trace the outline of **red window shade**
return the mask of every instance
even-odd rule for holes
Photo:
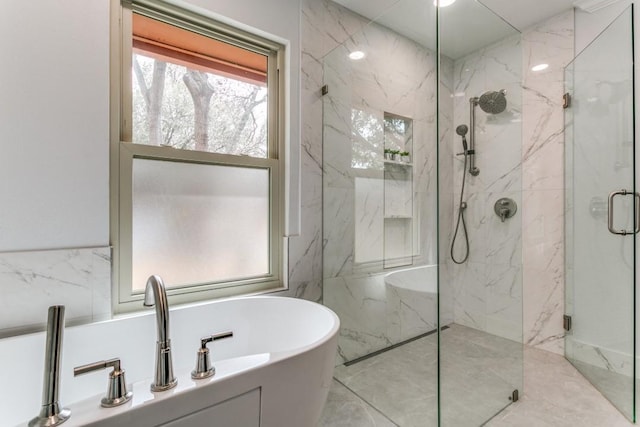
[[[134,52],[157,59],[186,66],[193,69],[222,75],[256,84],[266,85],[267,79],[267,56],[198,34],[134,13],[133,18],[133,48]]]

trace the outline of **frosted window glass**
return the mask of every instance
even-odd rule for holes
[[[141,159],[133,159],[133,189],[132,290],[143,290],[148,276],[158,274],[163,278],[167,287],[224,281],[269,275],[269,170],[232,166],[208,165]]]

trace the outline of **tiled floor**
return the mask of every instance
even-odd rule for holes
[[[419,426],[428,427],[437,425],[437,367],[436,363],[437,335],[431,335],[347,367],[336,367],[334,384],[319,426],[380,427],[395,426],[406,427]],[[441,354],[443,362],[442,385],[443,426],[476,427],[509,404],[508,397],[514,388],[520,389],[522,363],[515,343],[465,327],[454,325],[441,335]],[[548,426],[619,427],[632,425],[577,372],[563,357],[539,350],[526,348],[524,358],[525,395],[488,422],[485,426],[542,427]]]
[[[490,427],[552,427],[625,427],[633,425],[622,415],[562,356],[530,348],[525,348],[525,395],[520,401],[506,409],[486,425]]]

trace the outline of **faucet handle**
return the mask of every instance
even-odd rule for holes
[[[233,332],[225,332],[223,333],[217,334],[201,338],[201,345],[197,352],[196,363],[196,368],[192,371],[191,376],[195,380],[208,378],[215,374],[215,367],[212,366],[210,359],[210,352],[207,346],[207,344],[216,340],[233,337]]]
[[[131,400],[133,393],[127,391],[125,376],[125,371],[121,369],[120,359],[114,358],[115,359],[106,360],[84,365],[74,368],[74,376],[82,375],[87,373],[112,367],[113,371],[109,375],[108,389],[107,394],[101,401],[101,406],[107,408],[115,407],[123,404]]]

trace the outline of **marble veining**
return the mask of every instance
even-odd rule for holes
[[[435,329],[437,322],[437,308],[435,274],[435,266],[429,266],[415,272],[425,280],[413,284],[414,287],[428,287],[432,290],[421,291],[391,285],[385,277],[387,273],[371,273],[324,279],[324,303],[337,313],[341,320],[338,348],[339,353],[337,363],[343,363],[385,348]],[[397,270],[394,274],[402,275],[408,271]]]
[[[564,69],[574,57],[573,35],[574,31],[573,11],[567,11],[523,32],[524,61],[523,110],[523,215],[524,302],[524,339],[527,344],[557,353],[562,354],[564,346],[562,319],[564,312],[564,183],[564,121],[561,96],[564,92]],[[549,67],[541,72],[532,71],[531,67],[541,63],[548,63]]]
[[[111,247],[101,248],[70,249],[0,253],[0,288],[4,297],[0,301],[0,336],[20,334],[41,329],[46,322],[46,306],[61,304],[66,306],[66,320],[69,324],[107,319],[111,314]]]
[[[467,176],[466,200],[468,204],[466,213],[471,249],[468,266],[449,265],[446,270],[453,295],[446,299],[453,305],[455,322],[514,339],[521,338],[526,344],[561,353],[563,344],[562,315],[564,311],[563,181],[564,120],[561,106],[564,80],[563,69],[573,59],[573,13],[568,11],[514,36],[454,61],[452,92],[454,122],[451,127],[468,121],[469,96],[478,96],[486,90],[507,89],[507,111],[494,116],[477,111],[477,164],[481,171],[478,177]],[[520,208],[517,216],[502,224],[493,212],[493,201],[504,196],[513,198]],[[461,157],[453,159],[453,211],[444,223],[455,224],[463,164]],[[508,294],[496,292],[495,283],[510,283]],[[532,65],[550,63],[550,68],[541,73],[531,71]],[[522,318],[524,335],[508,325],[520,323]],[[455,148],[460,138],[449,130]],[[443,235],[451,239],[451,225]],[[519,74],[522,66],[525,71],[522,82]],[[523,144],[514,146],[512,142],[520,140]],[[460,254],[461,248],[458,244],[455,253]],[[517,293],[512,290],[522,287]]]
[[[452,230],[456,223],[463,173],[466,181],[464,201],[468,204],[465,213],[470,249],[469,259],[465,264],[457,265],[450,260],[448,247],[440,250],[447,268],[441,279],[441,310],[452,307],[454,322],[502,337],[521,341],[522,308],[522,213],[521,208],[516,216],[503,222],[495,214],[493,204],[501,197],[513,198],[522,209],[522,164],[521,145],[513,142],[521,140],[522,101],[521,92],[522,41],[520,34],[516,34],[452,62],[453,72],[452,92],[453,122],[448,133],[449,143],[441,141],[441,146],[452,145],[457,152],[461,148],[460,137],[452,131],[457,125],[469,123],[470,98],[479,96],[488,91],[506,89],[507,110],[495,115],[489,114],[476,107],[476,164],[480,171],[479,176],[472,176],[463,171],[464,157],[450,155],[453,174],[449,181],[451,196],[442,199],[452,204],[448,218],[440,222],[447,225],[447,234],[442,234],[449,245],[452,240]],[[460,229],[454,250],[457,258],[462,258],[464,251],[464,239]]]
[[[339,339],[339,359],[350,360],[395,343],[411,335],[435,327],[435,299],[406,302],[401,291],[385,288],[383,277],[393,267],[409,264],[416,265],[433,264],[437,261],[436,234],[437,221],[431,213],[437,210],[436,176],[436,59],[434,53],[400,35],[330,2],[310,5],[303,16],[325,17],[324,26],[313,23],[310,31],[318,31],[317,43],[309,51],[325,53],[320,59],[329,93],[323,97],[322,149],[323,173],[323,265],[324,303],[338,313],[342,320],[342,329]],[[385,138],[385,118],[390,114],[411,119],[411,130],[403,136],[411,140],[411,166],[384,164],[384,148],[393,148]],[[368,53],[361,61],[349,60],[348,53],[354,50],[363,50]]]
[[[460,144],[453,131],[457,124],[468,122],[469,98],[489,90],[506,89],[509,108],[503,115],[491,116],[481,112],[477,114],[480,177],[467,179],[467,217],[470,230],[472,273],[446,262],[441,268],[442,284],[451,276],[452,286],[441,286],[441,310],[457,313],[456,321],[514,339],[518,337],[528,344],[556,352],[562,352],[563,274],[562,261],[563,116],[559,107],[563,90],[563,67],[573,58],[573,14],[569,11],[511,37],[456,61],[441,57],[440,138],[441,158],[454,159],[452,163],[440,163],[440,256],[447,257],[461,177],[462,159],[453,155]],[[384,57],[384,46],[360,65],[353,66],[343,56],[357,44],[383,46],[387,43],[394,48],[393,58],[400,58],[400,42],[349,11],[330,2],[303,2],[303,16],[309,36],[307,54],[309,71],[309,97],[318,103],[323,71],[333,97],[324,97],[325,119],[324,175],[325,185],[324,278],[331,278],[358,274],[359,252],[366,255],[363,259],[376,260],[381,251],[360,252],[359,247],[373,247],[383,239],[380,202],[369,192],[353,194],[357,179],[376,181],[376,177],[358,177],[350,172],[352,132],[350,119],[352,106],[374,114],[390,105],[402,112],[411,104],[407,97],[411,92],[404,82],[428,78],[416,90],[428,89],[428,99],[434,99],[433,88],[425,82],[434,75],[428,67],[409,80],[407,67],[401,67],[398,90],[391,92],[383,67],[375,63],[377,56]],[[421,164],[414,176],[416,188],[433,190],[436,159],[428,145],[416,146]],[[514,197],[521,208],[516,217],[504,224],[493,214],[493,201],[502,196]],[[433,233],[423,226],[417,245],[426,255],[426,262],[432,258]],[[433,124],[435,112],[423,111],[425,104],[414,104],[426,117],[415,122],[426,133]],[[435,192],[417,195],[422,213],[435,209]],[[541,62],[550,63],[549,69],[542,73],[533,73],[530,67]],[[524,337],[508,325],[524,319]],[[367,238],[354,244],[354,220],[358,225],[358,234]],[[471,282],[466,296],[461,287],[468,277]],[[417,58],[432,58],[432,54],[423,51]],[[522,146],[513,146],[514,140],[522,140]],[[321,131],[315,142],[322,142]],[[513,292],[519,285],[524,289]]]

